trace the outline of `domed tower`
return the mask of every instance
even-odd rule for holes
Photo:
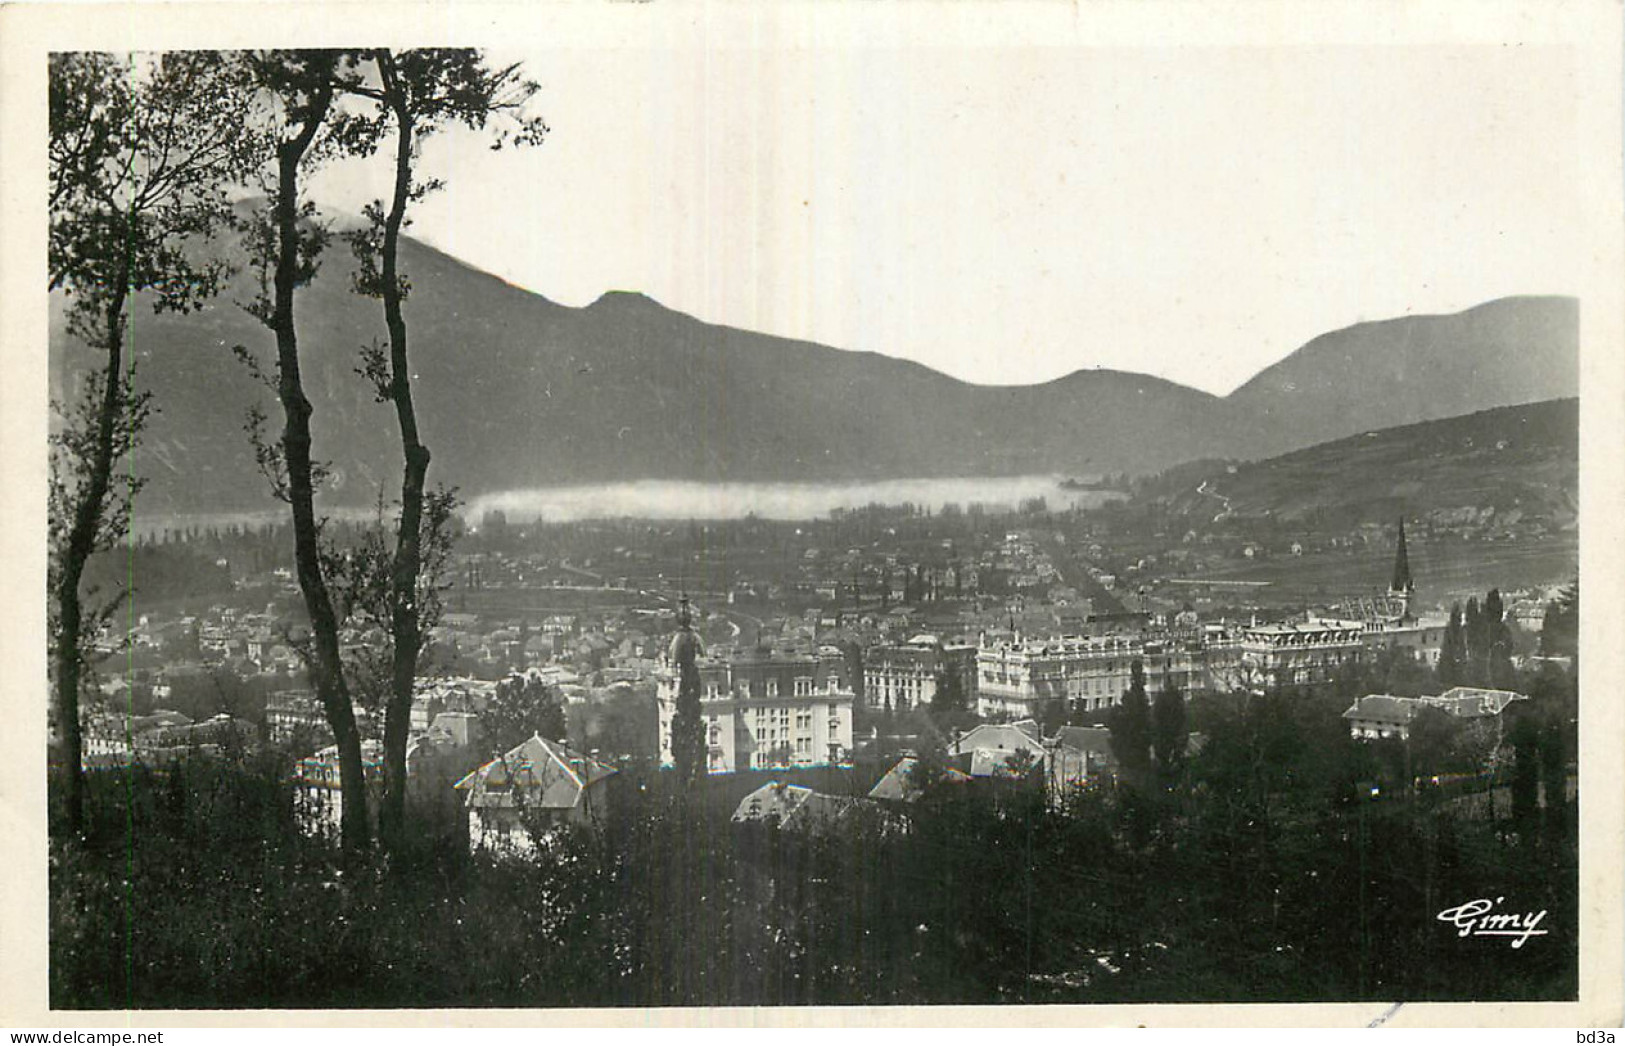
[[[681,670],[685,666],[693,666],[699,656],[704,654],[703,644],[699,637],[692,629],[692,614],[689,600],[685,596],[680,599],[677,615],[678,630],[672,640],[669,651],[670,661]]]

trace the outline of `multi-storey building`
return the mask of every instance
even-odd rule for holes
[[[1399,525],[1393,575],[1387,595],[1357,600],[1344,610],[1344,616],[1360,620],[1363,630],[1363,640],[1368,652],[1386,651],[1410,657],[1432,667],[1437,667],[1448,621],[1444,615],[1419,616],[1413,612],[1415,587],[1410,567],[1403,521]]]
[[[1311,686],[1331,681],[1343,667],[1360,661],[1365,653],[1364,627],[1362,622],[1314,620],[1305,622],[1268,624],[1247,627],[1243,630],[1240,648],[1240,683],[1255,689],[1291,686]]]
[[[976,647],[960,643],[939,644],[934,636],[919,636],[907,643],[872,647],[864,655],[864,702],[868,708],[904,712],[930,705],[945,677],[954,676],[969,703],[974,703]]]
[[[864,701],[868,708],[905,712],[929,704],[935,696],[942,664],[941,654],[935,646],[922,643],[871,647],[864,655]]]
[[[843,653],[827,646],[814,655],[778,654],[759,651],[745,651],[723,659],[699,658],[696,663],[702,686],[701,702],[710,773],[722,773],[759,768],[837,764],[846,759],[852,747],[853,692]],[[663,659],[655,674],[662,765],[672,765],[671,737],[678,690],[676,669],[669,659]]]
[[[1333,616],[1310,616],[1303,621],[1251,625],[1234,631],[1213,625],[1203,630],[1157,634],[1147,631],[1147,619],[1113,621],[1115,634],[1037,639],[983,637],[976,652],[977,708],[982,716],[1006,718],[1040,717],[1058,701],[1071,712],[1102,710],[1117,704],[1129,686],[1133,661],[1142,662],[1148,694],[1171,684],[1184,692],[1320,685],[1329,682],[1345,667],[1386,649],[1436,666],[1445,626],[1444,619],[1419,618],[1412,613],[1414,588],[1402,524],[1388,593],[1344,603]]]
[[[1437,667],[1448,619],[1441,615],[1419,616],[1413,612],[1415,587],[1410,568],[1404,528],[1402,521],[1398,528],[1398,536],[1392,581],[1386,594],[1356,598],[1346,601],[1331,614],[1322,616],[1310,615],[1309,624],[1358,629],[1365,655],[1373,655],[1382,652],[1413,658],[1429,667]],[[1320,680],[1310,678],[1301,681],[1309,684]]]
[[[1368,653],[1387,651],[1419,661],[1430,667],[1437,667],[1448,622],[1446,616],[1436,615],[1420,618],[1408,617],[1396,620],[1366,619],[1360,622],[1362,642]]]
[[[331,735],[325,716],[313,690],[302,689],[275,692],[268,698],[264,715],[269,739],[274,743],[285,743],[306,732],[312,736]]]
[[[1148,695],[1171,685],[1187,692],[1215,686],[1207,661],[1208,643],[1190,638],[1119,635],[1101,637],[1064,637],[1006,642],[983,637],[977,651],[977,710],[983,717],[1014,718],[1039,717],[1052,702],[1060,702],[1070,711],[1104,710],[1118,703],[1131,684],[1133,662],[1142,662]]]

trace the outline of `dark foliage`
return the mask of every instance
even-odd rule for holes
[[[1454,604],[1451,609],[1442,642],[1437,669],[1438,680],[1441,687],[1447,688],[1462,684],[1464,679],[1467,656],[1465,630],[1461,605]]]
[[[702,780],[708,766],[704,720],[701,708],[701,680],[696,661],[700,648],[699,641],[690,628],[689,610],[686,598],[679,613],[680,630],[674,641],[672,653],[678,671],[678,689],[675,711],[672,722],[670,746],[677,779],[691,786]]]
[[[491,756],[505,753],[537,734],[548,740],[566,739],[567,725],[562,697],[534,675],[513,675],[497,684],[491,699],[480,716],[484,744]]]
[[[1578,578],[1566,588],[1557,599],[1548,604],[1543,621],[1541,644],[1542,652],[1547,657],[1575,657],[1578,650],[1579,586]]]
[[[1464,611],[1460,605],[1453,606],[1443,639],[1436,675],[1439,686],[1446,688],[1460,685],[1512,689],[1517,684],[1512,663],[1513,634],[1499,590],[1492,587],[1481,604],[1476,597],[1469,598]]]
[[[1146,692],[1143,664],[1136,658],[1131,665],[1131,684],[1122,701],[1113,711],[1110,720],[1110,740],[1112,751],[1127,781],[1135,785],[1143,785],[1149,773],[1151,762],[1152,731],[1150,705]]]
[[[401,853],[350,866],[295,831],[286,768],[266,756],[94,775],[87,837],[52,847],[51,1004],[61,1008],[753,1005],[1572,998],[1576,989],[1577,866],[1570,804],[1545,804],[1544,826],[1497,824],[1467,803],[1413,799],[1354,800],[1351,782],[1383,771],[1383,757],[1322,726],[1315,702],[1287,695],[1192,710],[1211,739],[1189,766],[1188,790],[1082,792],[1054,810],[1037,790],[940,787],[911,809],[907,833],[858,818],[827,834],[728,823],[733,804],[756,779],[705,778],[695,793],[661,771],[631,770],[615,779],[614,816],[601,830],[558,833],[533,859],[492,860],[425,838]],[[1549,909],[1548,930],[1508,962],[1504,942],[1457,937],[1436,913],[1477,896],[1505,896],[1521,910]]]
[[[1152,746],[1159,774],[1165,784],[1172,784],[1178,779],[1183,769],[1188,738],[1186,707],[1184,695],[1177,687],[1170,685],[1159,691],[1151,710],[1151,726]]]

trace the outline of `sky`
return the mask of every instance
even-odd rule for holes
[[[494,61],[519,61],[542,88],[535,101],[552,134],[537,150],[490,152],[470,133],[446,133],[425,146],[423,169],[446,178],[447,189],[418,206],[414,235],[478,267],[565,305],[586,306],[607,290],[635,290],[706,321],[907,358],[978,384],[1034,384],[1092,367],[1146,372],[1222,395],[1319,334],[1365,320],[1463,309],[1498,296],[1580,290],[1576,73],[1559,47],[1485,45],[1083,46],[1070,41],[922,45],[899,39],[838,47],[771,37],[719,48],[700,33],[604,46],[493,48]],[[324,202],[351,210],[385,190],[387,163],[329,170],[312,189]]]

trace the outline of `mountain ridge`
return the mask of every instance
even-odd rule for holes
[[[1521,295],[1494,299],[1455,313],[1414,315],[1358,323],[1322,334],[1260,372],[1225,398],[1240,412],[1259,413],[1276,423],[1277,432],[1297,434],[1308,428],[1324,439],[1497,407],[1578,395],[1579,302],[1570,297]],[[1292,449],[1286,438],[1264,436],[1248,445],[1253,457]],[[1453,350],[1470,345],[1476,355],[1464,369],[1452,358]],[[1561,342],[1564,350],[1540,353],[1526,351],[1530,345]],[[1363,384],[1362,396],[1350,397],[1349,390]]]
[[[1373,427],[1391,417],[1414,422],[1461,405],[1489,407],[1524,384],[1530,400],[1577,394],[1578,306],[1572,299],[1522,297],[1485,303],[1420,334],[1384,325],[1417,323],[1415,318],[1371,322],[1320,336],[1224,398],[1161,377],[1088,367],[1036,385],[980,385],[911,360],[707,323],[636,291],[608,291],[586,307],[565,306],[408,237],[401,262],[414,287],[406,305],[420,421],[434,460],[430,480],[460,487],[470,497],[505,489],[640,478],[798,481],[1156,471],[1178,462],[1208,456],[1256,457]],[[241,274],[222,297],[192,316],[155,315],[139,304],[131,316],[131,350],[160,410],[136,456],[136,470],[149,477],[137,513],[264,507],[270,502],[241,429],[244,412],[256,402],[276,421],[280,411],[226,351],[240,343],[269,363],[270,334],[235,305],[252,290]],[[354,372],[358,347],[384,335],[378,303],[349,293],[349,251],[336,245],[298,304],[301,350],[318,456],[333,459],[334,481],[323,497],[335,505],[366,505],[395,484],[399,453],[391,416]],[[52,391],[58,400],[95,355],[71,344],[54,306],[50,334]],[[1347,358],[1376,366],[1369,397],[1350,386]],[[1417,396],[1395,396],[1393,385],[1419,374],[1426,386]],[[1329,337],[1334,347],[1326,361],[1292,361]],[[1270,372],[1310,386],[1311,396],[1281,388]],[[1443,357],[1448,366],[1407,357],[1406,348]],[[1334,410],[1322,403],[1328,386],[1340,400]],[[1471,313],[1460,333],[1448,321]]]
[[[1541,520],[1552,532],[1572,527],[1577,522],[1579,482],[1579,399],[1570,397],[1488,409],[1347,436],[1266,459],[1238,464],[1221,461],[1192,463],[1145,482],[1137,501],[1158,504],[1163,519],[1181,518],[1199,532],[1217,525],[1246,525],[1265,521],[1285,527],[1312,522],[1324,527],[1388,522],[1397,517],[1439,520],[1467,513],[1467,518]]]

